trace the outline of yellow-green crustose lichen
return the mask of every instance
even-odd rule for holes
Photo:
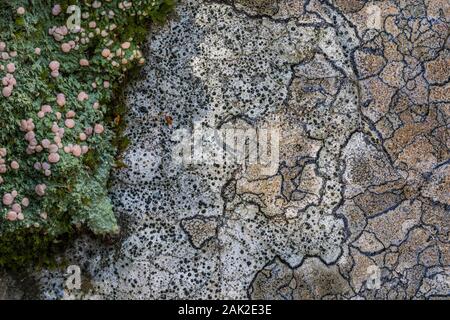
[[[115,0],[87,1],[14,0],[0,2],[0,255],[0,265],[16,266],[30,261],[45,262],[51,246],[59,239],[72,235],[76,231],[84,228],[96,234],[104,235],[118,232],[118,227],[107,192],[107,181],[116,153],[125,143],[115,136],[123,125],[115,97],[128,70],[145,62],[138,45],[145,39],[146,22],[161,22],[174,5],[174,0],[119,1]]]

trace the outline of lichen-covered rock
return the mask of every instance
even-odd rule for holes
[[[114,172],[111,195],[123,227],[120,240],[111,245],[101,244],[87,237],[80,239],[63,256],[71,264],[78,265],[89,280],[94,296],[106,299],[180,299],[252,298],[257,299],[419,299],[448,298],[450,294],[448,179],[449,144],[448,131],[449,104],[447,66],[449,7],[445,1],[429,0],[368,2],[364,1],[216,1],[184,0],[179,3],[176,17],[166,26],[151,30],[146,50],[148,64],[127,91],[129,126],[126,133],[131,143],[123,159],[127,167]],[[195,146],[225,143],[218,136],[226,129],[270,128],[279,135],[277,158],[271,167],[251,163],[251,151],[246,162],[210,161],[192,156],[187,163],[173,160],[175,155],[196,153],[192,144],[198,128],[217,130]],[[44,298],[64,298],[65,269],[34,274]],[[250,134],[247,141],[258,139]]]

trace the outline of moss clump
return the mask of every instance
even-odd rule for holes
[[[174,0],[110,1],[33,0],[0,1],[0,4],[0,127],[0,266],[18,267],[32,262],[40,265],[49,263],[52,252],[82,229],[101,235],[114,234],[119,230],[107,192],[107,184],[111,168],[115,163],[115,155],[127,146],[127,140],[120,136],[124,129],[123,115],[125,110],[115,99],[127,72],[144,61],[139,46],[145,38],[148,22],[162,22],[174,5]]]

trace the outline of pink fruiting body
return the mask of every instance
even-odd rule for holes
[[[89,66],[89,61],[86,59],[81,59],[79,62],[80,66],[85,66],[83,67],[88,66]]]
[[[21,205],[16,203],[12,205],[11,208],[11,209],[17,213],[21,213],[22,211]]]
[[[62,12],[62,10],[61,5],[57,4],[53,6],[52,11],[52,15],[57,16]]]
[[[71,118],[75,117],[76,113],[75,115],[75,111],[71,110],[69,110],[66,114],[66,118]]]
[[[16,212],[14,211],[9,211],[6,215],[6,219],[10,221],[13,221],[17,220],[18,216]]]
[[[100,134],[104,132],[104,128],[103,125],[99,124],[95,124],[94,128],[94,132],[98,134]]]
[[[25,197],[26,198],[23,198],[21,202],[22,206],[27,207],[28,207],[30,202],[29,203],[29,199]]]
[[[59,154],[57,153],[50,153],[48,157],[48,161],[51,163],[55,163],[59,162],[60,158]]]
[[[109,57],[111,53],[109,49],[105,48],[104,50],[103,48],[101,55],[105,58]]]
[[[61,50],[65,53],[69,53],[70,52],[72,48],[69,43],[63,43],[61,46]]]
[[[81,147],[78,145],[74,145],[72,149],[72,154],[76,157],[80,157],[82,152]]]
[[[10,165],[13,170],[18,170],[20,167],[19,163],[16,161],[12,161]]]
[[[41,197],[45,195],[46,185],[44,184],[38,184],[37,186],[36,184],[35,190],[36,194]]]
[[[17,12],[18,15],[22,15],[25,14],[25,8],[23,7],[19,7],[16,12]]]
[[[8,64],[7,64],[6,68],[7,72],[12,73],[14,73],[16,69],[15,65],[14,63],[10,63]]]
[[[60,92],[57,96],[57,101],[56,101],[59,106],[61,107],[65,105],[66,101],[65,95],[61,93]]]
[[[65,122],[65,126],[70,129],[73,128],[74,128],[75,124],[75,121],[72,119],[66,119]]]
[[[11,86],[6,86],[8,87],[4,87],[2,90],[2,95],[5,97],[10,97],[12,93],[12,89],[13,90]]]
[[[14,198],[12,194],[10,193],[6,193],[5,195],[4,193],[2,200],[4,205],[8,206],[12,204],[14,202]]]
[[[49,66],[52,71],[58,70],[60,66],[60,63],[57,61],[54,61],[50,62]]]

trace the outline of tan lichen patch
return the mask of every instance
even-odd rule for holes
[[[278,1],[274,0],[234,0],[235,4],[237,8],[241,8],[243,7],[250,10],[252,12],[263,15],[268,15],[270,16],[276,14],[278,10]]]

